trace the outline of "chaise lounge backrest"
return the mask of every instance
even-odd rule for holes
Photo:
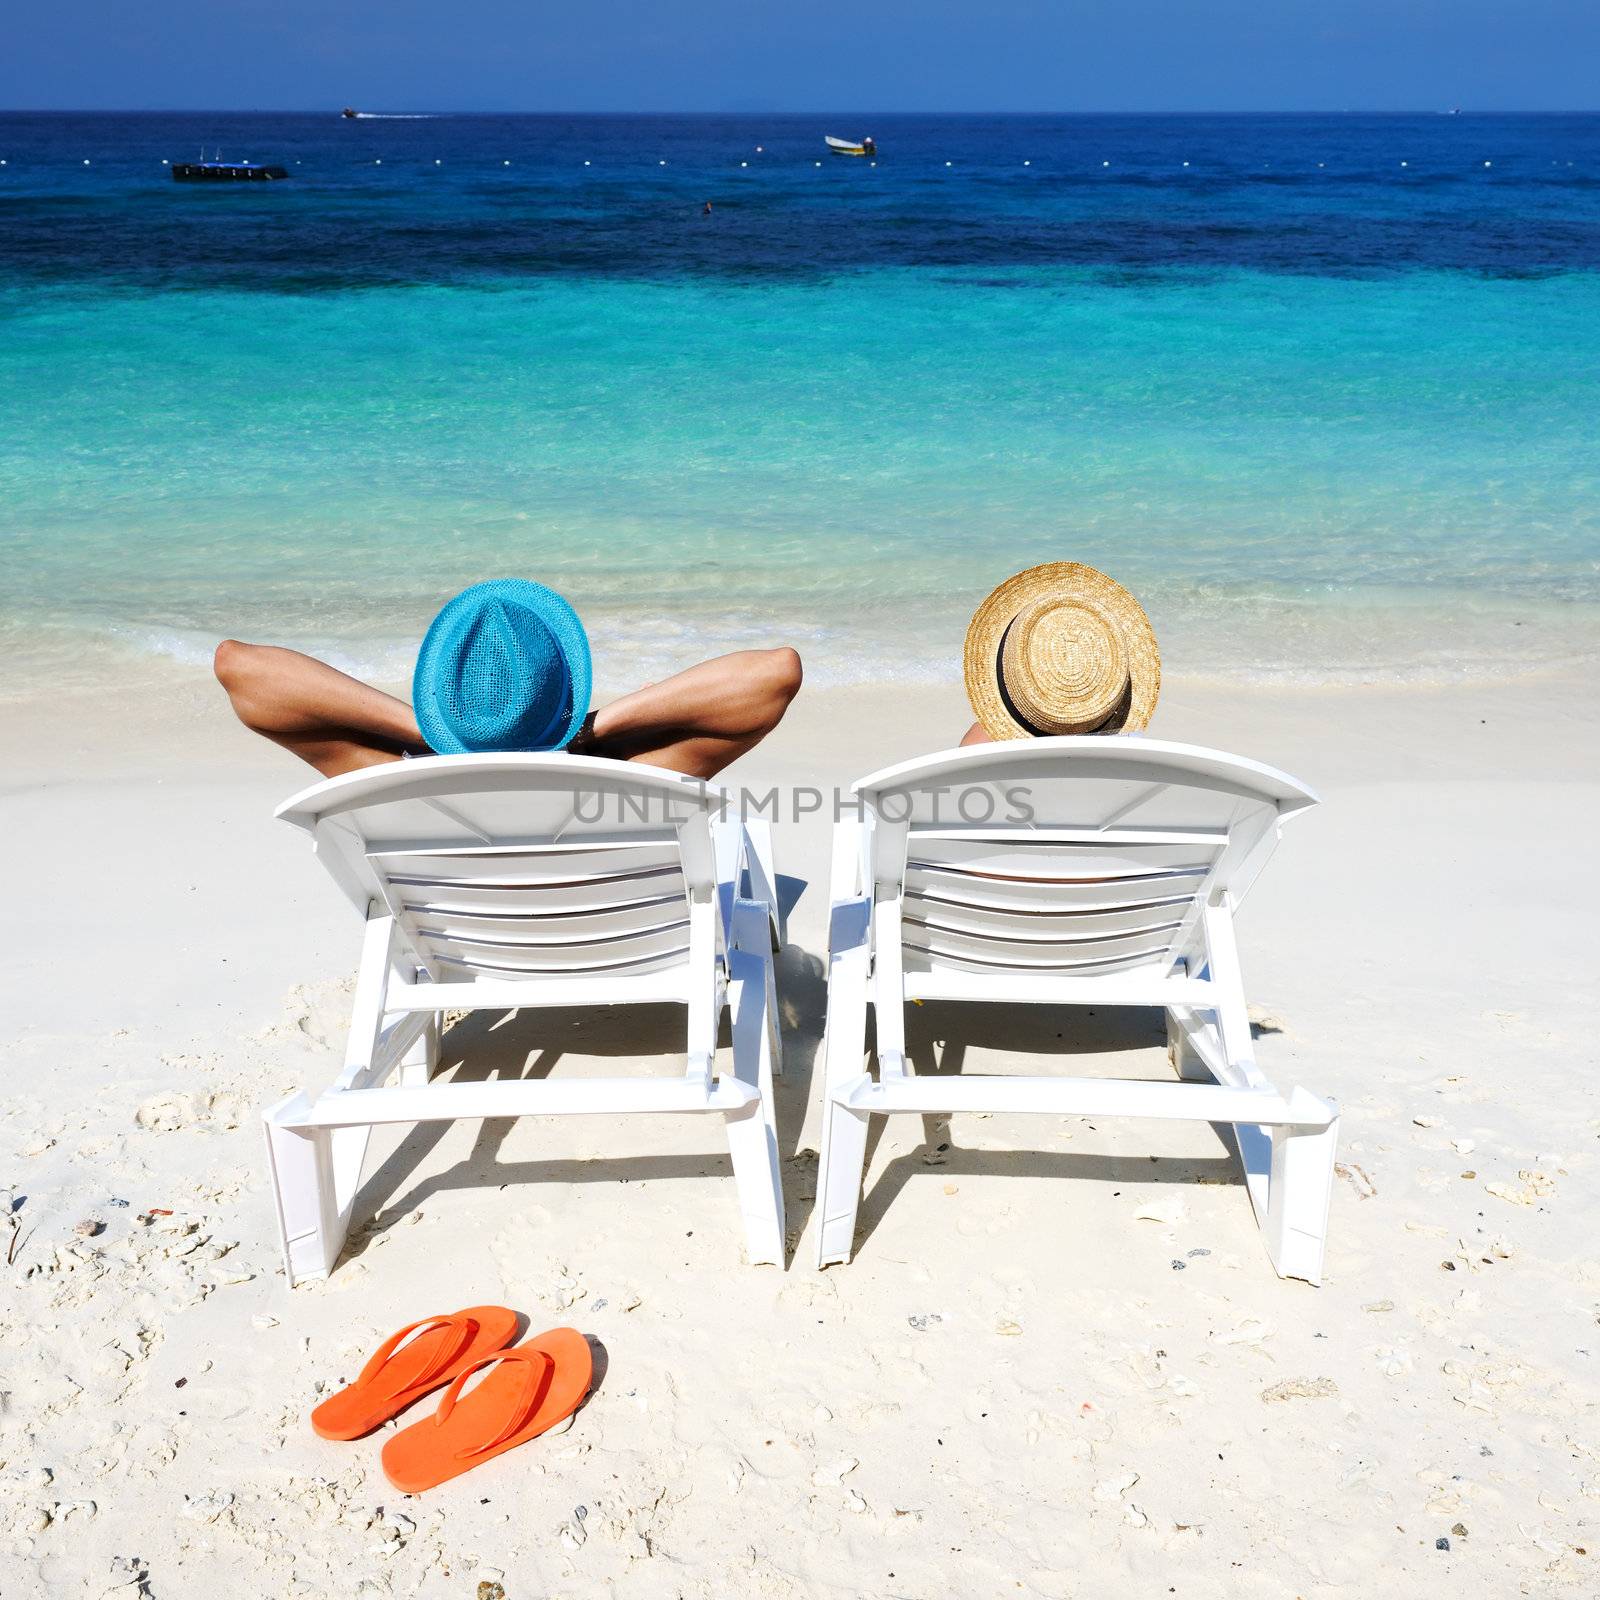
[[[364,912],[377,905],[394,916],[404,939],[433,983],[497,980],[652,977],[655,992],[665,976],[688,972],[692,938],[716,936],[715,864],[711,825],[722,804],[721,792],[691,779],[632,765],[562,754],[443,756],[373,769],[319,784],[283,804],[277,815],[313,835],[319,856],[349,898]]]
[[[1225,893],[1237,905],[1275,845],[1281,820],[1317,803],[1313,794],[1288,776],[1254,762],[1197,747],[1133,738],[1077,737],[972,747],[884,770],[856,786],[873,823],[864,871],[872,874],[880,904],[898,902],[907,993],[930,995],[973,975],[1081,978],[1167,973],[1200,954],[1202,908]]]

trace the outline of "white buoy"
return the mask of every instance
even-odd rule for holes
[[[1403,159],[1399,164],[1403,168],[1408,167],[1409,163]]]
[[[1492,162],[1486,159],[1483,163],[1484,168],[1488,168],[1492,166]]]
[[[165,158],[163,158],[161,164],[165,165],[169,165],[169,161]]]
[[[820,161],[817,161],[813,164],[819,168],[823,165]]]
[[[876,164],[876,160],[870,161],[870,165],[875,168]]]
[[[84,159],[82,163],[84,165],[90,165],[91,163],[89,159]],[[1485,163],[1486,166],[1488,163]]]
[[[947,160],[944,165],[948,168],[952,166],[952,162]]]
[[[588,168],[592,164],[590,160],[585,160],[583,164]]]
[[[1317,162],[1319,169],[1326,167],[1324,162]]]
[[[668,163],[663,159],[658,162],[658,166],[659,165],[664,167]]]
[[[441,159],[435,158],[434,165],[441,165],[442,163]]]
[[[1187,168],[1190,166],[1190,162],[1186,159],[1182,164],[1183,168]]]
[[[741,168],[748,168],[748,161],[741,161]]]
[[[511,164],[509,160],[503,160],[503,166],[509,167],[510,163]]]
[[[375,158],[374,163],[376,165],[381,165],[382,163],[381,158]]]
[[[764,147],[758,146],[754,148],[756,148],[756,153],[764,153]]]
[[[1110,164],[1108,160],[1103,160],[1102,165],[1103,168],[1108,168]]]

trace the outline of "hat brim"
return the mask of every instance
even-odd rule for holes
[[[561,594],[530,580],[504,579],[492,585],[498,596],[533,611],[550,631],[567,664],[572,690],[572,709],[558,739],[539,748],[546,750],[564,750],[578,734],[588,713],[592,692],[592,658],[587,634],[574,608]],[[479,747],[464,743],[441,717],[430,697],[418,692],[417,686],[433,679],[436,661],[458,608],[480,603],[486,585],[477,585],[448,601],[434,618],[420,646],[413,678],[413,708],[423,740],[437,754],[483,753]]]
[[[1148,724],[1159,696],[1161,673],[1160,654],[1154,630],[1142,606],[1130,592],[1098,570],[1072,561],[1041,564],[1012,576],[990,593],[977,609],[969,625],[962,654],[966,693],[977,719],[993,740],[1007,740],[1038,736],[1037,730],[1019,721],[1009,705],[1000,681],[999,654],[1005,631],[1020,609],[1045,596],[1087,600],[1109,616],[1120,633],[1128,664],[1130,690],[1113,721],[1099,732],[1142,731]]]

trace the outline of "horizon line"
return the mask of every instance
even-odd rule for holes
[[[546,107],[535,109],[422,107],[368,114],[381,116],[528,117],[714,117],[734,118],[828,116],[992,118],[1015,117],[1278,117],[1305,116],[1600,116],[1600,107],[1442,107],[1434,105],[1399,107],[1327,107],[1151,109],[1146,108],[934,110],[925,108],[823,107],[735,109],[639,109]],[[61,106],[0,106],[0,115],[123,115],[341,115],[343,108],[329,104],[306,106],[169,106],[165,107]]]

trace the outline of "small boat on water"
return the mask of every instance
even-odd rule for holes
[[[343,109],[341,114],[344,119],[356,119],[359,115],[356,109],[348,106]]]
[[[825,141],[830,150],[837,155],[861,157],[872,157],[877,154],[875,142],[870,136],[860,141],[852,141],[840,139],[830,136],[825,136]]]
[[[194,162],[174,162],[171,166],[172,178],[179,182],[232,182],[275,181],[287,179],[290,175],[284,166],[249,162],[225,162],[219,159],[206,160],[202,151],[201,158]]]

